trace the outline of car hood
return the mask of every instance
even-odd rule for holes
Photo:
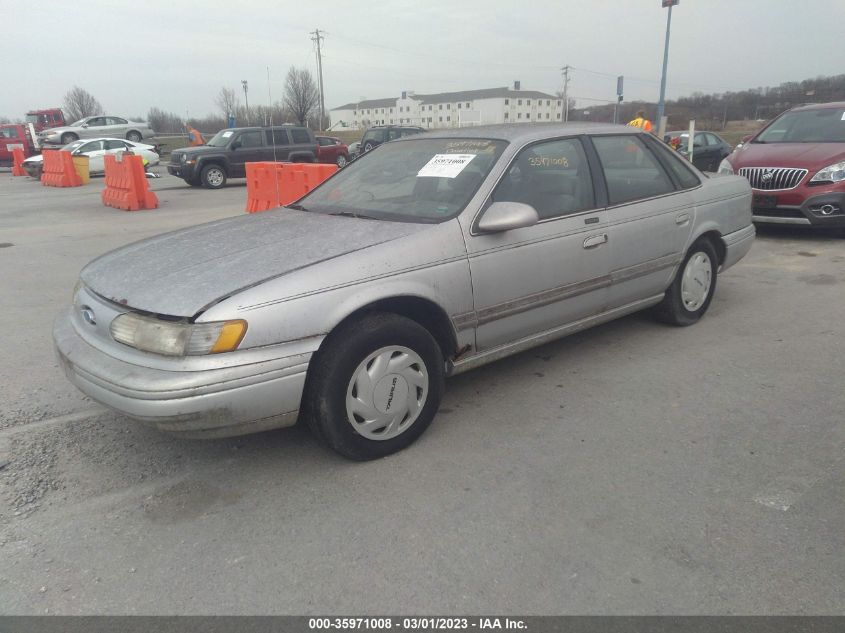
[[[81,272],[81,279],[90,290],[113,302],[156,314],[186,317],[197,315],[215,303],[244,289],[309,266],[425,230],[433,225],[379,221],[280,209],[217,221],[139,241],[106,254],[89,263]]]
[[[28,157],[22,162],[25,163],[39,163],[43,162],[43,155],[34,155],[29,157]]]
[[[730,161],[734,169],[749,167],[790,167],[803,168],[814,171],[845,159],[845,143],[746,143],[731,155]]]

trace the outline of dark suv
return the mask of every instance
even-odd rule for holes
[[[377,126],[367,129],[360,143],[360,149],[361,153],[369,151],[382,143],[408,136],[424,132],[425,128],[414,126],[405,126],[387,125],[385,126]]]
[[[233,128],[220,131],[205,145],[181,149],[171,152],[171,162],[167,167],[169,174],[183,178],[189,185],[216,189],[224,186],[228,178],[245,178],[245,164],[249,162],[272,161],[305,162],[315,162],[317,155],[317,142],[313,133],[307,128],[295,126]]]
[[[748,179],[752,188],[753,221],[764,223],[845,227],[845,102],[799,106],[780,115],[723,161],[719,169],[720,173],[735,173]]]

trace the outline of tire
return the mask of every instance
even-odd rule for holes
[[[346,155],[341,154],[337,156],[336,162],[338,169],[341,169],[345,167],[348,163],[348,159]]]
[[[62,135],[61,139],[62,145],[66,145],[79,139],[79,137],[77,134],[68,132]]]
[[[192,187],[198,187],[202,186],[202,183],[196,180],[193,180],[183,179],[186,183],[187,184]]]
[[[429,332],[415,321],[390,313],[371,313],[342,325],[331,333],[313,359],[303,400],[304,417],[316,437],[346,458],[362,461],[386,456],[409,446],[426,430],[437,412],[444,390],[444,360],[439,346]],[[394,372],[389,372],[390,365],[395,363]]]
[[[654,308],[654,315],[660,322],[680,326],[688,326],[697,322],[708,309],[716,288],[718,261],[715,249],[709,240],[703,238],[694,243],[687,253],[662,301]]]
[[[142,140],[142,136],[139,132],[135,131],[131,131],[126,134],[126,139],[132,142],[139,142]]]
[[[203,187],[211,189],[218,189],[223,187],[226,183],[227,177],[225,169],[221,166],[217,164],[208,164],[201,170],[200,181]]]
[[[363,152],[368,152],[372,150],[375,146],[372,142],[369,141],[363,145]]]

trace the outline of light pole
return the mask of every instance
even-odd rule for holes
[[[680,0],[662,0],[662,8],[668,8],[667,24],[666,29],[663,64],[657,118],[656,124],[660,134],[665,131],[660,129],[665,109],[665,93],[669,46],[671,18],[672,14],[672,7],[678,4]]]
[[[248,103],[248,80],[241,80],[245,97],[245,106],[246,110],[247,126],[251,125],[250,120],[249,108]]]

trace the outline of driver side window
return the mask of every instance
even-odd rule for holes
[[[86,143],[77,149],[77,153],[88,153],[98,151],[102,148],[102,141],[91,141],[93,142]]]
[[[577,139],[563,139],[533,145],[521,151],[494,191],[492,198],[493,202],[508,201],[528,204],[535,208],[541,220],[558,217],[593,208],[595,204],[591,174],[581,142]]]

